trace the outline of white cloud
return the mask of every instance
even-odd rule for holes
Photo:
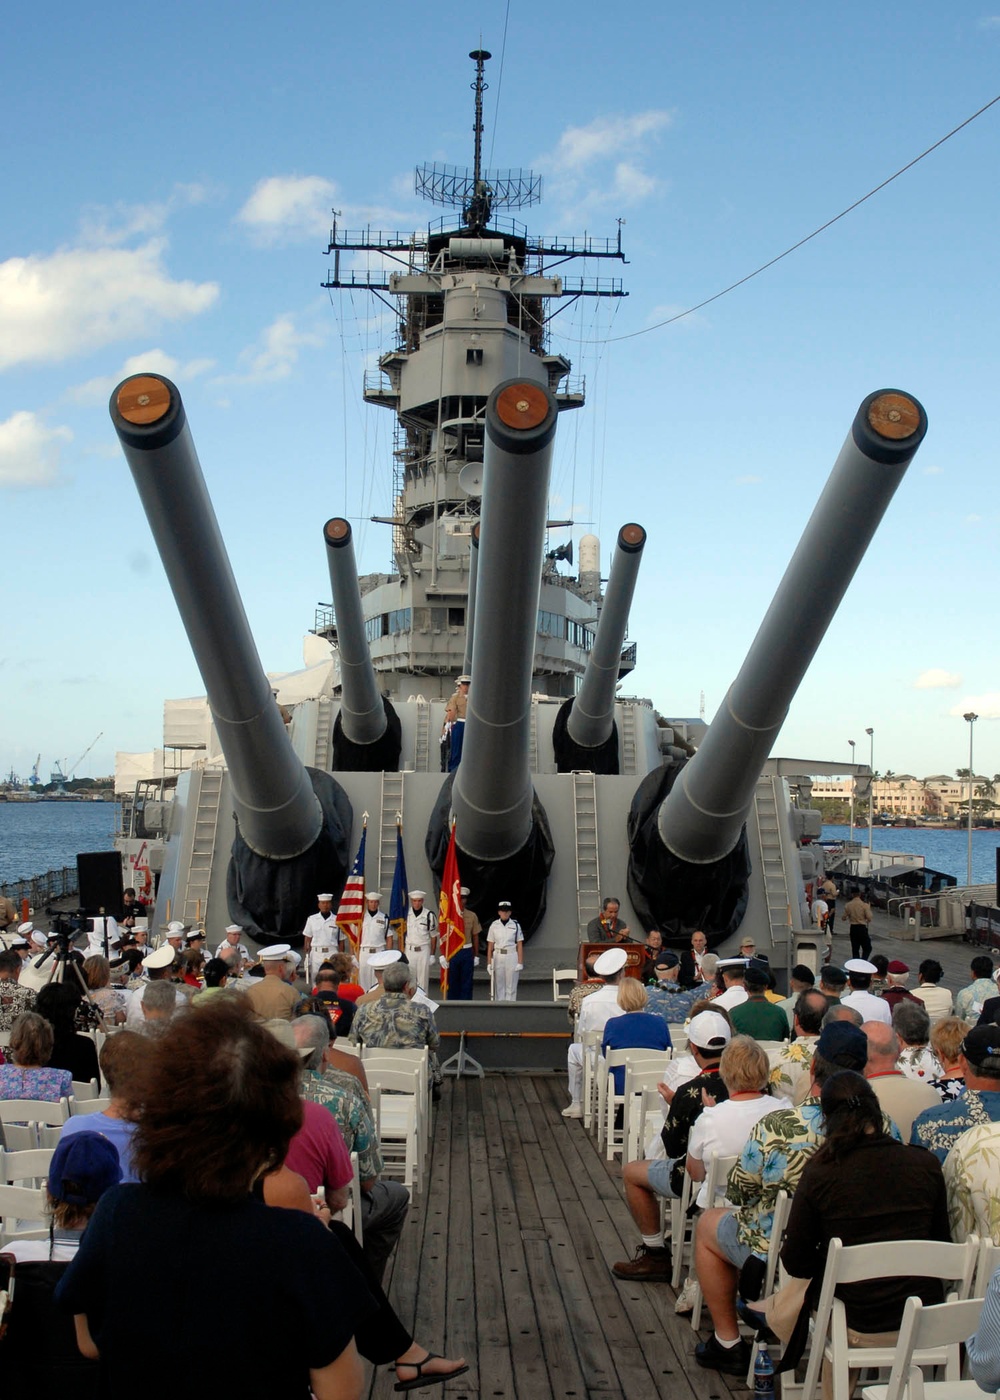
[[[938,465],[929,465],[923,469],[923,475],[927,476],[931,476],[943,474],[944,469]]]
[[[277,317],[259,336],[256,344],[243,351],[239,358],[240,371],[233,375],[221,376],[214,380],[215,384],[238,383],[251,384],[285,379],[290,375],[297,362],[301,348],[316,347],[324,344],[324,336],[317,332],[297,329],[292,314],[286,313]]]
[[[63,249],[52,254],[10,258],[0,265],[0,370],[19,364],[61,361],[121,339],[143,335],[159,322],[179,321],[202,313],[215,303],[219,290],[216,283],[173,280],[164,264],[165,241],[153,238],[135,249],[115,247]]]
[[[988,720],[1000,719],[1000,692],[993,692],[975,696],[966,696],[962,702],[952,707],[948,713],[954,716],[962,716],[966,713],[971,712],[977,714],[978,718]]]
[[[557,170],[578,169],[625,151],[632,155],[646,137],[655,134],[671,123],[671,114],[662,110],[650,110],[630,116],[598,117],[586,126],[567,128],[561,136],[551,159]]]
[[[177,209],[203,203],[209,198],[209,186],[199,183],[176,184],[171,194],[166,200],[140,204],[128,204],[120,202],[112,206],[93,205],[85,209],[81,221],[81,242],[91,246],[115,246],[137,237],[148,237],[161,231],[171,213]]]
[[[66,427],[49,428],[35,414],[28,411],[18,411],[0,424],[0,487],[46,487],[55,483],[58,478],[61,445],[72,440],[72,432]]]
[[[318,176],[273,176],[259,180],[237,217],[238,221],[247,226],[259,241],[269,244],[290,240],[327,236],[330,229],[332,208],[336,200],[337,188],[333,182]]]
[[[949,672],[941,668],[931,668],[920,673],[913,683],[913,688],[922,690],[956,688],[963,682],[961,674]]]
[[[216,362],[211,359],[196,359],[183,363],[158,347],[127,358],[116,374],[94,378],[69,390],[66,396],[73,402],[84,405],[99,405],[104,403],[118,384],[133,374],[142,373],[160,374],[172,380],[183,388],[184,384],[214,368]]]

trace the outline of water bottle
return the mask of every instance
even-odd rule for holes
[[[755,1400],[774,1400],[775,1395],[774,1376],[774,1366],[767,1345],[763,1340],[757,1343],[757,1349],[754,1364],[754,1392]]]

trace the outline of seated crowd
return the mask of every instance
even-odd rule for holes
[[[57,1263],[63,1276],[41,1312],[31,1310],[36,1290],[23,1283],[13,1350],[5,1342],[3,1370],[29,1333],[34,1349],[30,1376],[4,1396],[49,1395],[37,1358],[40,1346],[51,1359],[53,1390],[71,1382],[77,1395],[115,1394],[146,1365],[143,1330],[130,1325],[125,1300],[146,1287],[150,1259],[157,1259],[157,1306],[181,1329],[191,1288],[222,1298],[255,1277],[283,1318],[295,1321],[297,1347],[227,1350],[226,1385],[236,1393],[272,1400],[312,1393],[319,1400],[351,1400],[362,1392],[361,1358],[395,1367],[397,1391],[437,1384],[468,1369],[464,1361],[431,1353],[404,1328],[382,1292],[382,1278],[407,1217],[410,1193],[400,1181],[387,1180],[363,1061],[336,1042],[400,1048],[428,1047],[436,1081],[438,1039],[431,1010],[413,1001],[415,982],[402,954],[384,952],[375,987],[352,1024],[355,1005],[341,994],[352,970],[349,958],[334,956],[304,995],[295,983],[300,961],[285,944],[261,950],[258,969],[247,969],[244,946],[231,935],[206,964],[199,944],[184,950],[175,939],[136,958],[91,956],[36,992],[18,983],[22,960],[17,950],[0,953],[0,1028],[10,1032],[0,1065],[0,1100],[57,1100],[72,1097],[75,1081],[99,1080],[106,1098],[94,1112],[76,1112],[62,1126],[46,1183],[52,1222],[48,1238],[5,1243],[21,1272],[42,1261]],[[142,1382],[143,1395],[172,1395],[193,1375],[214,1373],[219,1336],[200,1327],[175,1357]],[[350,1155],[357,1153],[361,1242],[335,1215],[348,1205],[354,1174]],[[92,1024],[106,1031],[98,1059]]]
[[[678,1312],[692,1311],[699,1288],[713,1331],[694,1351],[699,1365],[735,1376],[746,1375],[752,1353],[739,1321],[760,1335],[782,1310],[775,1298],[759,1299],[779,1192],[791,1198],[780,1258],[792,1286],[801,1284],[802,1318],[816,1302],[831,1238],[846,1245],[895,1240],[966,1240],[971,1234],[1000,1245],[995,1202],[1000,1189],[1000,999],[991,957],[973,957],[970,982],[953,997],[937,959],[924,959],[911,989],[910,968],[900,960],[852,958],[841,968],[825,964],[817,977],[806,965],[791,969],[789,997],[779,997],[769,965],[745,945],[739,958],[715,958],[699,930],[684,953],[660,952],[645,989],[625,973],[625,955],[615,948],[601,954],[570,999],[576,1035],[569,1053],[569,1118],[581,1118],[584,1059],[599,1052],[584,1032],[602,1028],[601,1049],[627,1045],[648,1054],[661,1044],[649,1023],[659,1015],[665,1032],[687,1030],[687,1053],[665,1057],[661,1083],[663,1129],[648,1140],[640,1159],[623,1162],[625,1198],[640,1237],[634,1257],[612,1265],[617,1278],[663,1284],[674,1276],[673,1250],[685,1245],[670,1238],[662,1203],[680,1198],[688,1176],[698,1213],[692,1244],[693,1268],[674,1304]],[[935,1280],[905,1277],[843,1287],[849,1334],[869,1343],[897,1334],[907,1296],[940,1303],[943,1287]],[[736,1160],[718,1197],[708,1201],[704,1183],[712,1153]],[[782,1365],[792,1366],[804,1343],[802,1323]],[[684,969],[697,980],[686,991],[679,982]]]

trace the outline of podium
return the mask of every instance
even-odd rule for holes
[[[581,983],[587,979],[586,966],[587,959],[615,948],[622,948],[627,952],[628,960],[622,974],[642,980],[645,974],[648,959],[644,944],[630,941],[619,942],[591,942],[585,941],[580,944],[578,960],[578,979]]]

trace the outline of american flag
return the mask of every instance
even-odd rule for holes
[[[366,822],[363,826],[361,838],[354,862],[343,891],[336,916],[336,922],[346,936],[355,955],[358,951],[365,908],[365,854],[367,827]]]

